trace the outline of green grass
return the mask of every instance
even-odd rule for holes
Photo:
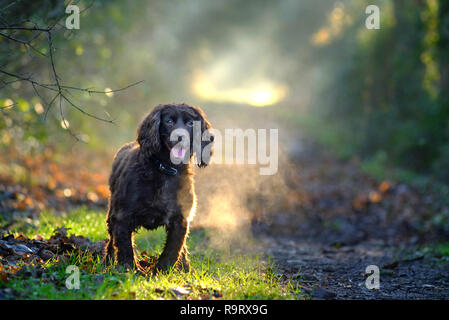
[[[55,214],[46,210],[39,215],[39,219],[35,219],[30,221],[21,219],[15,223],[10,229],[13,232],[20,233],[29,238],[33,238],[37,235],[41,235],[43,238],[47,239],[53,235],[55,229],[63,226],[69,230],[68,234],[82,235],[93,241],[104,240],[107,236],[105,217],[105,213],[102,213],[94,211],[82,207],[66,213]]]
[[[199,299],[212,299],[217,296],[226,299],[296,299],[304,297],[297,285],[281,279],[272,263],[264,261],[256,254],[232,254],[208,247],[206,233],[202,230],[193,230],[188,240],[193,271],[186,273],[175,270],[155,276],[146,277],[130,272],[120,272],[113,268],[102,263],[100,256],[81,252],[74,252],[65,260],[51,259],[43,265],[42,275],[32,276],[38,266],[27,266],[20,272],[5,283],[0,282],[0,288],[5,286],[12,289],[16,298],[23,299]],[[47,212],[42,213],[40,219],[24,225],[16,225],[11,229],[33,239],[38,234],[46,238],[51,236],[55,228],[63,226],[69,229],[69,234],[81,235],[93,240],[104,240],[107,235],[103,212],[96,212],[81,208],[67,214],[57,215]],[[165,231],[160,228],[154,231],[137,232],[135,241],[140,250],[145,250],[151,255],[159,255],[164,244]],[[65,283],[70,274],[66,274],[66,269],[70,264],[80,268],[80,289],[67,290]],[[188,294],[176,296],[179,287],[187,290]]]
[[[436,254],[446,257],[449,257],[449,243],[443,243],[441,244],[435,245],[433,249]]]

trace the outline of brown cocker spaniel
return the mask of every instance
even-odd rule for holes
[[[186,104],[166,104],[155,107],[151,113],[145,117],[138,129],[136,140],[125,145],[118,151],[114,159],[109,184],[111,193],[107,217],[109,240],[105,248],[105,259],[116,258],[118,265],[130,268],[139,267],[133,248],[133,233],[141,226],[147,229],[154,229],[160,226],[165,226],[167,233],[165,247],[157,262],[155,270],[166,271],[175,266],[186,271],[190,270],[186,241],[189,230],[189,223],[193,217],[196,204],[196,198],[194,189],[192,155],[196,153],[195,161],[199,167],[205,167],[210,161],[213,137],[207,130],[211,128],[202,109]]]

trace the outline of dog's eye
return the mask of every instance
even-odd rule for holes
[[[168,125],[173,125],[174,121],[172,119],[168,119],[164,121],[166,122],[165,123]]]
[[[186,123],[187,126],[192,127],[194,123],[192,119],[189,119]]]

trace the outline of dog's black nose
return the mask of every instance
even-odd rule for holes
[[[176,142],[176,143],[184,141],[187,143],[189,140],[189,134],[186,130],[182,129],[176,129],[172,131],[170,135],[170,139],[172,142]]]

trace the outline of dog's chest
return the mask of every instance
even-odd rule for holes
[[[146,200],[145,202],[148,209],[148,217],[154,219],[155,223],[158,224],[168,225],[171,218],[175,215],[180,214],[186,218],[188,218],[194,202],[194,192],[192,182],[189,178],[185,179],[181,177],[178,179],[166,179],[165,181],[161,181],[159,185],[152,185],[147,191]]]

